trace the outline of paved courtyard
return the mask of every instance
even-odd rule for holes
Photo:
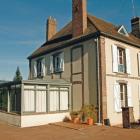
[[[89,127],[84,126],[80,128],[79,126],[70,126],[66,127],[62,125],[49,125],[37,127],[27,128],[19,128],[5,124],[0,122],[0,140],[140,140],[140,130],[132,129],[124,129],[116,127],[95,126],[87,126]]]

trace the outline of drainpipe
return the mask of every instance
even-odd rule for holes
[[[97,95],[98,101],[98,124],[101,124],[102,120],[101,122],[101,99],[100,86],[100,61],[99,63],[100,59],[99,48],[99,38],[97,38],[95,39],[96,45],[96,52],[97,52],[96,56],[97,62],[96,60],[97,64],[97,91],[98,97]]]

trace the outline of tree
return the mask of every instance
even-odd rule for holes
[[[22,76],[19,68],[18,66],[17,68],[14,79],[12,80],[15,81],[21,81],[22,80]]]

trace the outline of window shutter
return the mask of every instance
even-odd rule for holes
[[[121,105],[120,92],[120,85],[117,83],[115,83],[114,86],[114,103],[115,111],[119,113],[119,112],[123,111],[121,109]]]
[[[126,63],[127,73],[130,74],[131,74],[131,65],[130,54],[130,50],[128,49],[126,49]]]
[[[50,73],[52,74],[54,71],[53,60],[53,56],[51,54],[50,59]]]
[[[138,65],[139,77],[140,75],[140,53],[138,53]]]
[[[46,73],[45,61],[45,57],[43,60],[42,58],[41,67],[42,67],[41,70],[41,76],[43,76],[44,77]]]
[[[128,102],[128,106],[130,107],[134,106],[132,104],[132,96],[131,85],[129,83],[127,86],[127,92]]]
[[[113,63],[113,72],[118,72],[118,59],[117,46],[116,45],[112,45],[112,49]]]
[[[138,98],[140,102],[140,82],[139,84],[138,91],[139,89],[138,94]]]
[[[63,51],[60,55],[60,71],[64,71],[64,53]]]
[[[34,71],[34,76],[36,79],[37,75],[37,63],[38,62],[34,61],[34,67],[33,65]]]

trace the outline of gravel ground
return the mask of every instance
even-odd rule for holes
[[[85,129],[72,129],[67,127],[63,127],[58,125],[49,125],[37,127],[27,128],[19,128],[2,123],[0,123],[0,140],[126,140],[124,139],[131,140],[140,140],[140,130],[134,129],[125,129],[117,127],[113,127],[97,126],[85,127]]]

